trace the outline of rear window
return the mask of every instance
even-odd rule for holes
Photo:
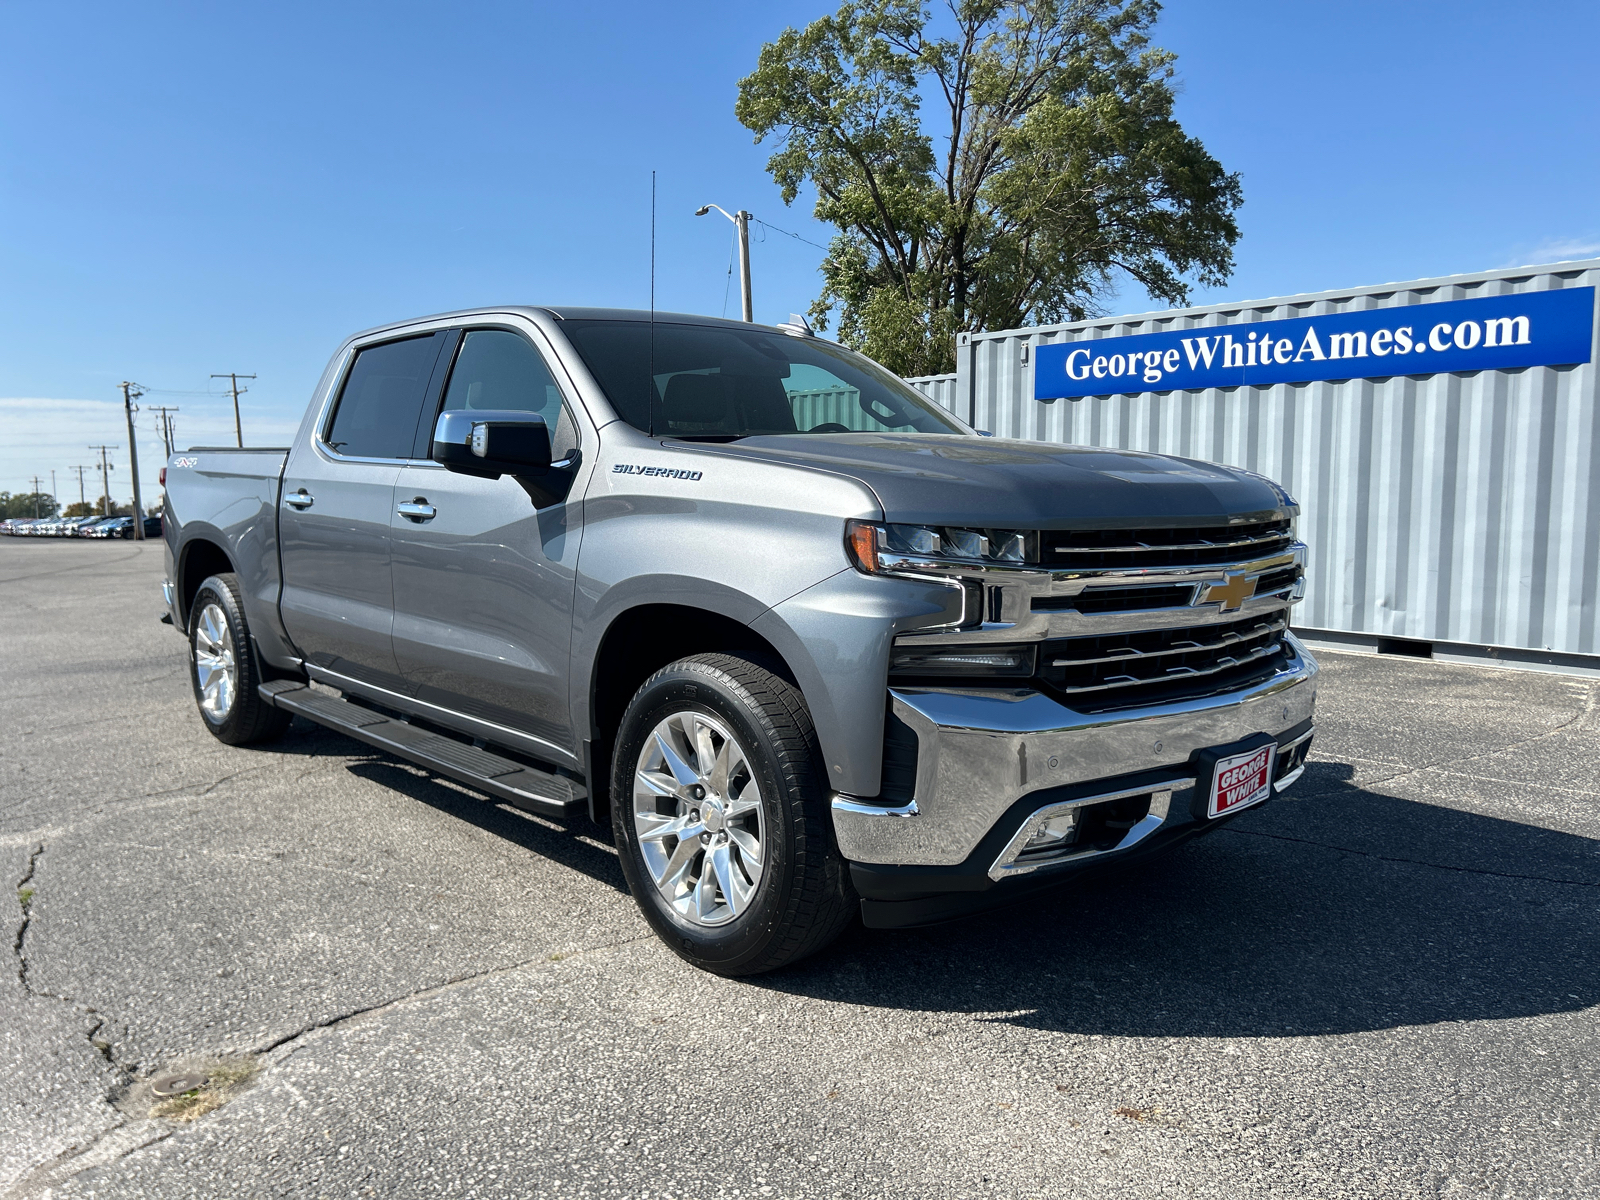
[[[641,321],[567,320],[561,326],[619,415],[636,429],[661,435],[722,441],[749,435],[872,432],[962,433],[955,420],[905,383],[864,357],[825,341],[751,329]]]
[[[325,442],[341,454],[354,457],[401,459],[409,458],[432,373],[444,337],[437,333],[367,347],[359,351],[346,379]]]

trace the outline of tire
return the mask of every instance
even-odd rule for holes
[[[679,660],[656,672],[638,690],[621,720],[612,769],[612,812],[615,843],[630,891],[653,929],[674,952],[697,967],[725,976],[751,975],[784,967],[824,948],[849,924],[858,908],[846,867],[832,840],[822,759],[808,709],[797,688],[761,665],[728,654],[703,654]]]
[[[227,573],[210,576],[200,585],[190,606],[188,638],[191,683],[202,721],[209,733],[231,746],[259,743],[280,738],[290,724],[291,714],[267,704],[256,691],[261,679],[252,649],[236,575]]]

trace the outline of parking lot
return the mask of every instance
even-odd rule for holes
[[[534,819],[308,724],[269,749],[232,749],[209,738],[192,711],[182,638],[160,623],[161,545],[1,541],[0,862],[11,885],[0,1050],[0,1196],[467,1195],[968,1197],[1591,1196],[1600,1190],[1600,953],[1600,683],[1566,677],[1327,653],[1314,760],[1296,791],[1148,868],[998,913],[908,934],[854,930],[825,955],[771,977],[726,981],[691,970],[649,935],[597,830]],[[154,1115],[150,1078],[189,1067],[224,1081],[215,1109],[188,1122]]]

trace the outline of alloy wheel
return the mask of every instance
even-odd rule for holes
[[[237,682],[237,667],[231,630],[221,607],[215,603],[207,603],[199,615],[194,642],[195,667],[202,709],[214,724],[220,724],[226,720],[235,702]]]
[[[634,826],[644,863],[660,895],[681,918],[701,926],[724,925],[738,917],[752,903],[764,869],[766,842],[760,789],[744,749],[722,721],[702,712],[686,711],[670,715],[658,723],[647,738],[636,765],[633,794]]]

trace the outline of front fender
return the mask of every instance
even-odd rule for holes
[[[960,617],[961,595],[944,585],[867,576],[848,568],[764,612],[750,626],[780,653],[793,671],[811,712],[833,790],[870,798],[880,792],[890,647],[898,632]]]

